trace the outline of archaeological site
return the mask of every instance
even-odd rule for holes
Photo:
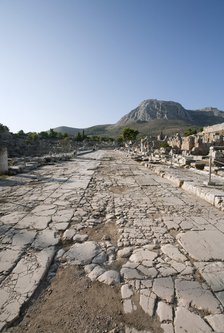
[[[2,133],[0,152],[0,285],[0,331],[16,333],[28,332],[33,333],[87,332],[134,333],[219,333],[224,332],[224,179],[224,124],[218,124],[184,136],[179,133],[173,135],[139,136],[137,131],[128,131],[135,134],[135,139],[100,141],[84,139],[80,142],[71,138],[43,141],[35,139],[28,146],[27,137],[16,138],[8,133]]]

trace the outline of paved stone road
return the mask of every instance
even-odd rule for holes
[[[224,222],[223,213],[205,202],[171,185],[168,181],[126,157],[124,153],[99,151],[69,162],[44,167],[36,171],[0,181],[0,237],[1,242],[0,261],[0,330],[17,318],[22,305],[27,302],[46,273],[55,254],[58,249],[57,257],[62,263],[83,264],[86,273],[92,281],[97,280],[107,284],[120,283],[124,310],[128,314],[137,309],[137,298],[142,309],[151,316],[158,315],[163,329],[165,333],[191,333],[224,332]],[[98,242],[89,239],[86,230],[102,225],[116,226],[120,237],[115,245],[108,235]],[[73,244],[66,252],[61,248],[65,240],[73,240]],[[126,332],[137,332],[127,328]]]

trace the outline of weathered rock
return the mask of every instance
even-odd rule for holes
[[[104,269],[98,265],[96,265],[91,271],[88,275],[88,277],[92,280],[90,281],[94,281],[101,275],[105,272],[105,269]]]
[[[51,221],[51,216],[37,216],[32,214],[25,217],[17,223],[17,228],[23,228],[21,229],[29,228],[39,230],[45,230]]]
[[[139,263],[143,261],[144,260],[149,260],[151,261],[155,259],[158,255],[156,252],[150,251],[146,249],[139,249],[132,252],[134,253],[130,256],[129,260],[133,262]]]
[[[79,244],[75,244],[66,252],[64,256],[68,261],[72,261],[75,264],[82,265],[86,265],[91,263],[94,257],[96,257],[101,251],[101,249],[97,243],[93,241],[89,241]]]
[[[224,234],[216,230],[217,231],[208,230],[210,231],[204,230],[206,231],[187,231],[186,233],[182,233],[178,234],[177,238],[179,242],[188,253],[195,259],[200,261],[221,260],[223,259],[224,247]]]
[[[198,309],[199,310],[203,310],[210,313],[214,314],[219,313],[221,312],[220,305],[216,298],[213,295],[210,290],[202,288],[202,287],[199,282],[195,281],[190,281],[177,279],[175,282],[177,299],[179,307],[180,306],[185,306],[189,307],[190,306]]]
[[[131,297],[133,295],[133,291],[132,290],[128,284],[124,284],[126,285],[122,285],[121,290],[121,295],[122,299],[126,299]]]
[[[123,278],[128,280],[137,279],[142,279],[143,277],[143,275],[138,273],[139,272],[135,269],[129,268],[122,268],[120,272],[121,276],[125,277]]]
[[[63,210],[58,210],[52,217],[53,222],[57,223],[64,222],[68,222],[70,221],[72,217],[74,212],[73,213],[73,209],[61,209]]]
[[[174,333],[174,331],[173,324],[171,323],[167,324],[161,324],[161,328],[163,329],[163,333]]]
[[[209,285],[211,286],[212,290],[216,292],[224,290],[224,262],[198,262],[200,263],[195,263],[195,265],[199,270],[200,273]]]
[[[164,300],[165,300],[170,303],[173,301],[174,293],[174,286],[173,281],[171,277],[165,277],[161,278],[156,278],[153,283],[153,286],[152,291],[159,297]]]
[[[103,274],[98,277],[98,281],[101,282],[105,283],[106,284],[111,285],[115,284],[120,283],[120,276],[118,272],[113,270],[110,270],[103,273]]]
[[[152,317],[154,313],[155,304],[156,300],[156,295],[151,292],[150,290],[146,289],[141,289],[140,292],[140,301],[139,303],[145,313]]]
[[[133,250],[133,248],[131,247],[127,247],[123,249],[122,249],[117,252],[117,257],[120,258],[128,258],[131,254]]]
[[[123,304],[123,309],[125,314],[132,313],[136,308],[133,303],[131,299],[124,299]]]
[[[187,258],[180,252],[178,248],[173,245],[169,244],[166,244],[161,247],[162,252],[172,259],[179,262],[183,262],[187,260]]]
[[[88,235],[86,234],[76,234],[75,236],[74,234],[73,241],[76,242],[81,243],[85,242],[88,238]]]
[[[13,270],[11,275],[7,277],[4,281],[1,286],[1,303],[2,309],[0,319],[0,327],[4,327],[8,321],[8,323],[18,318],[22,304],[28,300],[33,294],[43,277],[46,273],[49,266],[53,258],[55,251],[54,247],[50,247],[39,252],[32,253],[25,256],[21,259]]]
[[[57,245],[59,241],[59,237],[57,236],[55,231],[53,230],[47,229],[43,231],[41,231],[39,232],[35,240],[32,245],[34,248],[39,249],[43,249],[52,246]]]
[[[74,229],[67,229],[63,234],[63,235],[62,239],[64,240],[68,240],[68,241],[72,239],[76,232]]]
[[[206,316],[205,318],[210,325],[216,333],[217,332],[224,332],[224,314],[218,314],[214,315]]]
[[[178,307],[176,311],[175,319],[174,324],[175,329],[175,333],[211,333],[212,331],[211,329],[205,322],[202,318],[186,309],[181,307]]]
[[[49,216],[53,215],[56,211],[56,206],[54,205],[48,205],[42,204],[44,205],[40,205],[33,209],[31,213],[39,216]]]
[[[161,301],[161,302],[158,303],[157,312],[158,317],[159,315],[160,322],[172,321],[173,319],[173,311],[171,306],[166,303]]]
[[[102,264],[106,262],[107,258],[107,254],[103,251],[101,251],[98,255],[93,258],[92,262],[96,264]]]
[[[139,272],[140,272],[145,275],[149,278],[154,278],[158,275],[158,271],[153,267],[146,267],[142,265],[139,265],[137,268]]]

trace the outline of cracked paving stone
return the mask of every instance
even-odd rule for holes
[[[224,314],[216,314],[214,315],[206,316],[205,318],[210,325],[213,329],[214,331],[219,332],[224,332]]]
[[[21,307],[25,301],[29,299],[32,295],[36,289],[40,281],[46,273],[51,262],[53,258],[55,251],[54,246],[43,250],[39,252],[33,252],[23,257],[17,264],[10,275],[4,280],[1,286],[1,291],[0,295],[2,296],[1,301],[0,327],[4,327],[8,323],[15,319],[19,316]]]
[[[178,279],[176,279],[175,283],[178,305],[197,308],[199,310],[203,310],[212,314],[216,314],[221,312],[223,310],[220,308],[220,304],[219,302],[214,296],[210,290],[203,288],[203,287],[199,282],[195,281],[190,281]]]
[[[17,223],[16,227],[20,229],[31,228],[29,229],[43,230],[47,228],[47,227],[51,221],[51,216],[37,216],[32,214],[27,216],[22,219]]]
[[[174,295],[174,286],[173,281],[171,277],[160,277],[162,278],[158,278],[154,279],[152,291],[159,297],[164,300],[170,303],[173,301]]]
[[[211,327],[198,315],[182,307],[178,307],[175,314],[175,322],[174,320],[175,333],[211,333],[212,331]]]
[[[154,313],[154,311],[156,300],[156,295],[148,289],[141,289],[140,292],[140,301],[139,303],[145,313],[152,317]]]
[[[68,261],[72,261],[74,264],[81,265],[85,265],[90,264],[95,257],[102,251],[101,248],[96,242],[92,241],[86,241],[88,242],[80,243],[82,244],[77,243],[72,246],[71,247],[64,255],[64,256]]]
[[[157,315],[159,316],[161,324],[163,322],[169,321],[172,321],[173,319],[173,312],[172,307],[168,304],[164,302],[160,301],[158,304],[157,311]]]
[[[183,247],[190,255],[194,259],[199,261],[222,260],[224,251],[224,234],[217,230],[215,231],[210,231],[204,230],[206,231],[188,231],[185,233],[181,233],[177,235],[177,239]]]

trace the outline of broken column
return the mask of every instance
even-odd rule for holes
[[[4,174],[8,173],[8,153],[7,148],[0,147],[0,174]]]

